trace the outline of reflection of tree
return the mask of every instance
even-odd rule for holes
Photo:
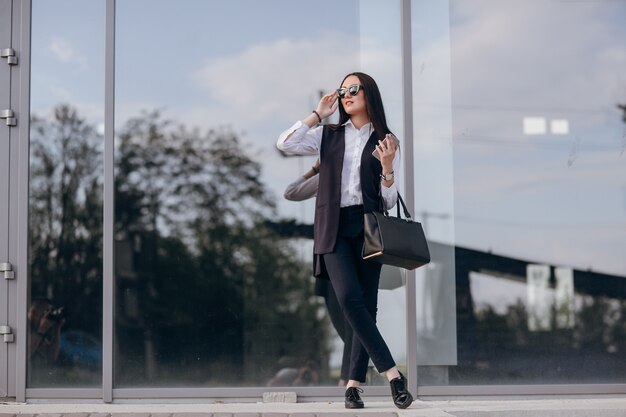
[[[508,307],[506,313],[498,313],[488,304],[476,310],[476,345],[471,353],[472,363],[452,370],[454,383],[517,383],[542,381],[546,383],[565,383],[598,377],[598,382],[622,381],[626,370],[623,359],[626,348],[626,326],[623,321],[626,316],[626,301],[601,297],[583,296],[575,314],[574,328],[555,328],[549,331],[531,331],[528,327],[528,312],[522,301]],[[553,312],[553,323],[556,327],[556,308]]]
[[[206,369],[213,371],[216,379],[239,381],[243,371],[248,381],[268,375],[281,355],[296,355],[317,358],[322,345],[310,339],[322,330],[315,316],[318,304],[308,301],[310,296],[309,269],[296,260],[292,250],[261,223],[275,212],[271,199],[260,180],[260,165],[247,157],[235,135],[227,130],[212,130],[205,133],[171,126],[155,112],[129,121],[119,134],[119,145],[116,157],[116,236],[118,240],[133,242],[135,248],[134,269],[138,278],[119,283],[131,298],[137,293],[140,310],[124,312],[124,303],[120,302],[118,314],[124,326],[128,327],[126,343],[135,347],[137,355],[148,355],[153,348],[146,345],[159,344],[158,337],[168,340],[171,358],[196,363],[207,378]],[[148,366],[144,375],[151,377],[153,372]],[[144,335],[147,328],[156,340]],[[128,354],[129,366],[136,356]],[[133,344],[133,333],[140,339]]]
[[[186,383],[261,384],[274,372],[279,359],[286,356],[326,363],[326,339],[322,320],[318,316],[319,305],[311,290],[309,265],[298,260],[292,247],[263,225],[276,214],[272,198],[259,178],[261,167],[245,153],[236,135],[226,128],[202,132],[165,122],[157,111],[130,120],[118,133],[115,160],[116,315],[116,380],[118,384],[164,384],[180,379]],[[68,107],[59,107],[53,121],[34,119],[33,156],[31,164],[31,244],[33,291],[50,295],[63,302],[77,301],[71,325],[99,335],[101,318],[102,222],[101,137]]]
[[[29,199],[30,211],[29,233],[30,237],[30,268],[32,294],[53,298],[68,307],[74,325],[98,334],[101,326],[101,304],[92,301],[101,298],[102,243],[102,219],[100,175],[102,158],[101,153],[102,138],[93,128],[77,115],[76,111],[66,106],[60,106],[55,109],[53,120],[49,121],[35,117],[31,121],[30,191]],[[88,312],[91,314],[72,314],[77,311]]]

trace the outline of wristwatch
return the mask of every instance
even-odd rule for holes
[[[394,173],[392,170],[390,173],[386,174],[381,174],[381,176],[380,176],[383,181],[389,181],[394,179]]]

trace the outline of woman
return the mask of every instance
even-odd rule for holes
[[[357,72],[346,75],[339,89],[322,97],[316,109],[279,136],[277,147],[284,152],[292,154],[309,155],[319,154],[320,164],[314,226],[315,277],[328,275],[347,320],[357,337],[353,337],[349,375],[345,397],[345,408],[363,408],[360,383],[364,382],[370,357],[378,371],[385,374],[389,380],[394,404],[400,408],[407,408],[414,401],[407,389],[407,380],[398,370],[389,350],[376,326],[377,296],[381,265],[375,262],[363,260],[361,254],[363,243],[363,213],[379,210],[381,200],[389,210],[396,204],[400,158],[398,148],[387,125],[380,93],[375,81],[366,74]],[[315,126],[339,109],[339,121],[338,125]]]

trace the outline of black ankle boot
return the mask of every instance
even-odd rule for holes
[[[360,397],[360,393],[364,390],[359,387],[348,387],[345,393],[345,408],[352,409],[357,409],[364,408],[364,403]]]
[[[413,397],[408,391],[407,387],[408,383],[407,380],[401,372],[399,377],[395,378],[390,381],[390,384],[393,401],[396,406],[401,409],[404,409],[410,406],[413,401]]]

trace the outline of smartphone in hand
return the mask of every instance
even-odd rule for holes
[[[398,147],[400,142],[399,139],[392,134],[389,134],[389,135],[392,139],[397,147]],[[372,153],[373,156],[380,161],[380,157],[376,148]]]

